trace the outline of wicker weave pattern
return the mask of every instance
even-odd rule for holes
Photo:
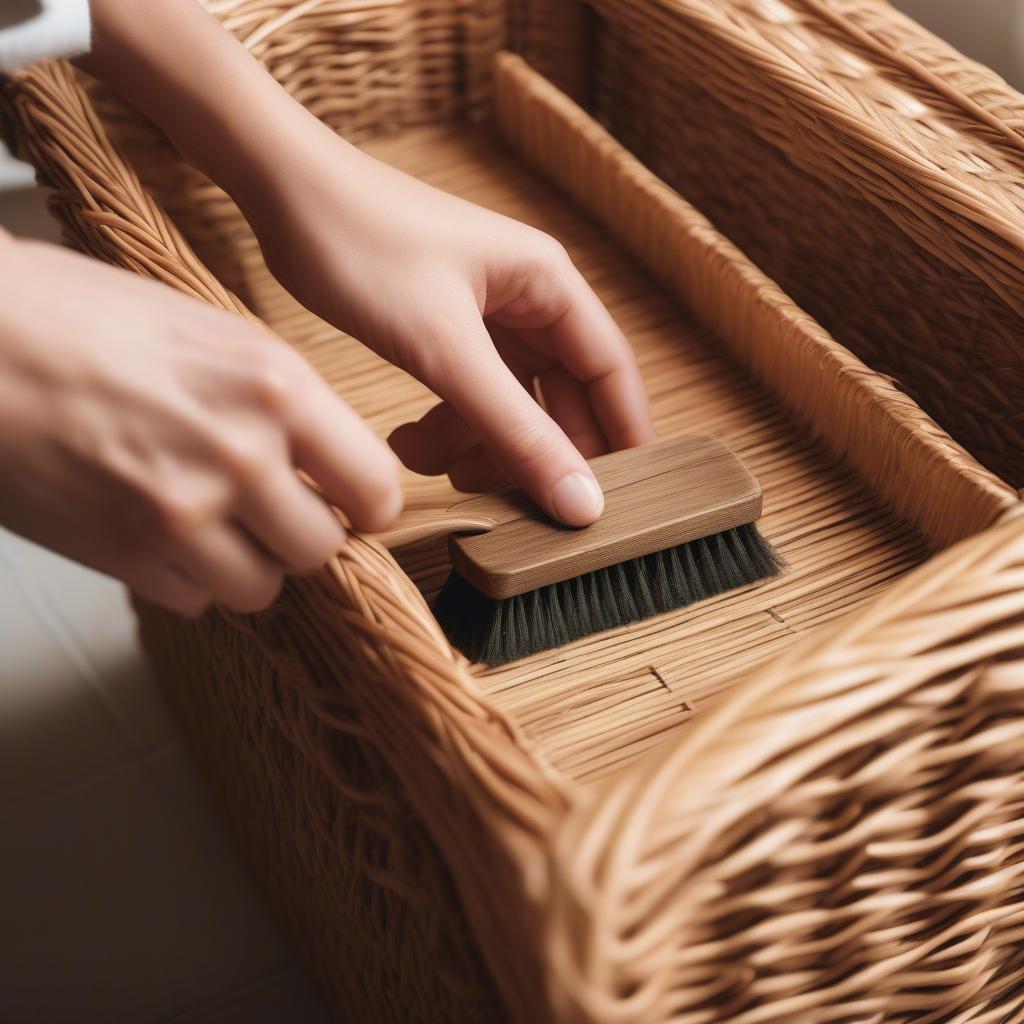
[[[267,0],[208,0],[205,5],[259,58],[280,82],[320,117],[354,143],[430,121],[462,115],[477,118],[485,112],[491,89],[490,60],[505,41],[505,15],[502,0],[434,0],[430,2],[343,0],[296,3]],[[211,272],[253,310],[267,289],[269,278],[255,239],[233,201],[205,177],[180,160],[161,133],[131,107],[83,78],[83,85],[110,138],[127,157],[131,167]]]
[[[141,607],[146,644],[266,884],[342,1012],[363,1020],[492,1020],[501,1013],[525,1021],[1020,1021],[1022,895],[1020,679],[1024,673],[1024,521],[1012,491],[980,467],[909,401],[845,352],[588,118],[514,61],[504,60],[499,74],[501,115],[511,138],[550,171],[701,314],[798,417],[938,545],[965,538],[865,607],[794,646],[786,656],[738,676],[728,697],[601,785],[577,786],[552,769],[446,646],[419,594],[386,551],[359,537],[318,578],[291,583],[273,612],[252,619],[214,614],[197,626]],[[14,83],[6,93],[14,135],[57,192],[56,206],[74,245],[244,315],[251,315],[185,241],[205,225],[232,244],[209,249],[223,258],[238,239],[242,282],[259,298],[258,311],[313,347],[338,343],[265,284],[220,197],[180,229],[116,149],[72,74],[51,64]],[[303,78],[305,64],[289,64],[287,4],[219,3],[216,11],[273,54],[278,74]],[[321,16],[325,64],[341,14],[383,19],[413,4],[298,4],[303,20]],[[796,382],[766,354],[788,348],[820,355],[819,376]],[[655,13],[674,32],[694,5],[665,2]],[[924,500],[937,480],[958,496],[949,514]],[[897,438],[891,464],[868,457],[880,437]],[[840,403],[832,415],[816,389],[832,377]],[[604,14],[635,18],[635,5],[606,3]]]
[[[876,0],[792,0],[597,0],[596,57],[586,89],[601,119],[662,178],[686,195],[831,332],[879,371],[890,375],[976,455],[1017,487],[1024,485],[1024,362],[1018,342],[1024,305],[1021,287],[1024,141],[1018,128],[1024,108],[1018,94]],[[552,63],[571,62],[575,43],[541,36],[531,48]]]
[[[466,0],[429,0],[422,2],[367,3],[363,0],[322,0],[312,3],[290,3],[285,0],[206,0],[205,6],[222,21],[290,92],[320,118],[357,140],[376,133],[451,117],[458,113],[482,114],[489,91],[491,58],[505,42],[504,6],[494,0],[479,4]]]
[[[452,874],[480,934],[501,961],[496,977],[508,1004],[539,1014],[538,963],[529,957],[530,915],[506,921],[522,936],[516,943],[502,927],[507,892],[493,880],[504,876],[515,891],[534,891],[542,880],[528,857],[566,803],[568,787],[526,748],[515,725],[479,697],[460,656],[451,651],[420,595],[386,552],[373,542],[355,538],[320,578],[291,584],[273,614],[249,620],[210,615],[200,630],[154,608],[140,607],[145,637],[166,679],[166,689],[204,756],[266,883],[275,889],[277,911],[291,921],[340,1005],[355,1005],[367,1019],[430,1020],[447,1005],[450,1020],[487,1018],[482,1008],[493,1005],[495,991],[467,946],[466,924],[450,898]],[[179,232],[113,148],[70,68],[50,62],[7,89],[8,112],[26,153],[44,173],[71,245],[161,281],[218,306],[252,316],[198,261]],[[416,982],[404,971],[394,976],[397,934],[414,950],[452,948],[456,961],[447,978],[436,979],[432,966]],[[352,898],[337,892],[346,877],[316,862],[339,844],[349,850],[351,886],[372,878],[380,908],[354,915]],[[268,808],[303,814],[291,822],[291,833],[262,831]],[[211,642],[221,649],[233,672],[202,663],[201,654]],[[292,842],[309,845],[309,871],[298,871]],[[415,824],[412,808],[442,809],[441,819]],[[338,820],[340,801],[372,813]],[[403,864],[418,851],[431,863]],[[395,684],[389,697],[380,688],[385,675]],[[301,835],[313,821],[323,830]],[[386,935],[374,934],[384,916]]]
[[[509,892],[539,894],[542,882],[532,852],[567,806],[571,790],[526,749],[516,726],[480,698],[461,663],[455,660],[422,600],[384,552],[357,539],[321,579],[291,583],[273,613],[256,618],[211,618],[201,630],[152,608],[141,608],[144,640],[162,674],[167,692],[220,786],[220,795],[248,852],[311,963],[347,1018],[379,1021],[494,1020],[506,1002],[526,1018],[540,1019],[539,952],[530,938],[536,926],[527,902],[509,907]],[[501,985],[497,991],[481,963],[481,949]],[[225,656],[212,662],[204,652],[213,643]]]
[[[767,496],[763,527],[793,567],[776,582],[697,607],[688,615],[652,620],[624,634],[615,631],[495,670],[474,672],[485,692],[510,713],[559,769],[580,780],[616,770],[728,686],[741,667],[789,647],[799,634],[882,592],[892,578],[928,558],[928,546],[913,526],[895,519],[861,478],[829,456],[822,441],[848,419],[836,417],[815,441],[786,412],[774,393],[727,356],[727,342],[659,288],[609,236],[581,214],[509,151],[478,131],[439,126],[372,143],[372,152],[432,183],[555,233],[596,286],[637,350],[659,431],[665,436],[708,431],[732,446],[761,479]],[[735,325],[784,360],[805,391],[841,399],[844,377],[817,376],[829,342],[814,335],[801,315],[762,328],[758,316],[772,288],[731,247],[715,256],[714,241],[722,242],[688,206],[661,210],[643,205],[647,190],[633,194],[615,184],[623,208],[656,225],[650,248],[679,254],[678,277],[731,307]],[[321,370],[386,431],[424,402],[390,367],[369,365],[356,346],[325,337],[311,345],[294,322],[275,313],[274,322],[284,325]],[[514,135],[516,147],[548,146],[565,155],[567,164],[588,169],[594,184],[617,181],[613,168],[630,158],[576,108],[555,120],[519,84],[533,73],[522,69],[498,90],[511,86],[537,131],[525,141]],[[434,542],[394,552],[406,573],[428,592],[439,584],[448,567],[444,544]],[[972,487],[970,472],[950,474],[962,489],[963,529],[986,523],[1012,495],[1004,486],[997,502]],[[855,431],[886,422],[849,416]],[[938,459],[939,472],[952,470],[956,463]],[[561,149],[566,131],[578,145]],[[729,288],[729,268],[740,271]]]
[[[745,681],[728,705],[702,721],[667,757],[651,758],[566,819],[553,848],[554,874],[547,929],[551,984],[563,1019],[617,1021],[672,1019],[679,1022],[896,1021],[1018,1021],[1024,1016],[1020,947],[1024,917],[1024,691],[1024,518],[1016,514],[1005,525],[949,551],[896,586],[870,611],[846,619]]]
[[[815,436],[828,438],[837,454],[853,463],[884,497],[938,546],[977,532],[1017,499],[1007,486],[979,465],[887,380],[870,371],[834,341],[706,221],[539,76],[531,74],[521,60],[506,56],[498,65],[498,109],[504,132],[543,170],[562,185],[678,293],[786,403],[792,414],[812,427]],[[864,438],[897,438],[883,458]],[[948,497],[941,505],[933,499],[937,491]]]

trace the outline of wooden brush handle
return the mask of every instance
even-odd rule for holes
[[[483,533],[526,516],[544,517],[529,497],[514,485],[506,484],[488,492],[466,496],[445,509],[416,510],[405,513],[394,527],[378,535],[377,539],[389,549],[442,535]]]
[[[513,485],[507,484],[485,493],[468,495],[445,509],[409,512],[392,528],[378,535],[377,539],[390,549],[444,534],[479,534],[521,519],[546,520],[529,496]],[[683,438],[659,443],[639,449],[626,450],[594,458],[589,462],[604,492],[645,481],[677,466],[683,454],[693,448],[700,450],[709,442],[702,438]],[[552,523],[554,529],[572,531]],[[711,442],[716,452],[721,449],[716,442]]]
[[[395,526],[381,534],[377,535],[377,539],[389,550],[435,537],[455,533],[473,533],[484,532],[493,528],[496,524],[495,520],[482,514],[475,515],[459,514],[458,503],[448,509],[426,513],[413,513],[406,519],[402,518]]]
[[[449,535],[449,550],[452,566],[481,592],[499,600],[657,551],[751,523],[761,517],[762,488],[738,458],[721,443],[709,437],[683,437],[598,457],[589,462],[605,494],[605,510],[599,521],[584,529],[570,529],[549,520],[518,491],[512,490],[473,497],[452,507],[464,516],[482,515],[495,519],[495,527],[484,532]]]

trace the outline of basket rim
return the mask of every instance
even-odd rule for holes
[[[344,676],[342,653],[377,671],[390,664],[398,684],[391,693],[414,721],[415,730],[399,729],[371,703],[380,695],[365,695],[365,713],[374,715],[404,784],[420,803],[446,807],[425,823],[454,872],[467,915],[479,936],[493,933],[496,921],[504,918],[507,949],[487,946],[488,961],[510,1002],[528,1019],[555,1004],[580,1006],[583,996],[571,987],[580,972],[593,984],[576,941],[581,914],[604,928],[592,905],[574,903],[586,881],[577,856],[587,844],[614,867],[640,855],[635,825],[623,826],[620,845],[607,832],[617,814],[659,815],[671,825],[707,798],[709,788],[679,795],[689,771],[703,761],[718,774],[722,793],[739,784],[741,770],[751,771],[749,728],[765,729],[773,741],[755,752],[764,764],[780,754],[770,723],[788,722],[799,707],[817,707],[836,652],[846,651],[867,669],[891,671],[891,659],[864,641],[868,625],[880,626],[900,637],[930,611],[967,607],[1024,563],[1024,523],[1018,497],[937,428],[923,432],[939,463],[951,463],[970,478],[990,527],[923,565],[867,606],[805,638],[773,666],[740,675],[742,696],[709,709],[696,726],[652,749],[604,782],[586,787],[572,784],[549,766],[512,721],[492,705],[440,635],[420,595],[387,552],[371,539],[359,537],[319,577],[294,585],[296,607],[312,614],[321,630],[353,630],[336,648],[334,686]],[[211,274],[110,142],[68,66],[51,62],[9,83],[4,93],[24,149],[58,191],[56,201],[72,244],[99,258],[156,278],[250,319],[253,314]],[[999,653],[1024,641],[1011,613],[1024,613],[1024,591],[1016,592],[1013,607],[981,605],[970,612]],[[832,340],[739,254],[728,256],[761,301],[782,307],[795,328]],[[669,191],[606,135],[593,137],[640,191]],[[518,963],[511,932],[526,936],[540,929],[556,970],[529,956]],[[883,381],[873,393],[896,419],[906,418],[909,400]],[[857,386],[870,371],[833,341],[844,377]],[[309,678],[308,705],[329,726],[331,709],[322,687]],[[232,617],[236,627],[277,657],[252,619]],[[507,891],[495,894],[495,874],[503,873],[523,899],[510,908]],[[906,658],[928,653],[936,641],[918,630],[919,641]],[[712,841],[695,824],[689,827],[690,842]],[[395,643],[391,622],[408,632],[408,642]],[[961,655],[958,626],[945,639]],[[747,752],[747,760],[728,761],[730,751]],[[422,747],[409,750],[410,734]]]

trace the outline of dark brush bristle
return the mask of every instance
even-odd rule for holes
[[[779,574],[785,563],[752,523],[735,529],[661,551],[504,600],[488,598],[454,570],[434,601],[434,614],[452,644],[472,660],[497,665],[570,643],[597,632],[636,622]]]

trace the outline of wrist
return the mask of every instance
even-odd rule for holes
[[[17,237],[0,227],[0,280],[11,281],[21,266],[29,257],[32,243]],[[6,319],[2,314],[12,312],[17,308],[17,303],[0,303],[0,330],[3,330]]]
[[[193,0],[147,0],[147,4],[127,4],[120,0],[93,0],[94,50],[77,63],[130,101],[161,128],[181,155],[229,193],[249,218],[273,217],[273,210],[290,207],[297,196],[317,192],[320,179],[331,178],[334,189],[345,188],[350,165],[368,160],[295,101],[239,42]]]

